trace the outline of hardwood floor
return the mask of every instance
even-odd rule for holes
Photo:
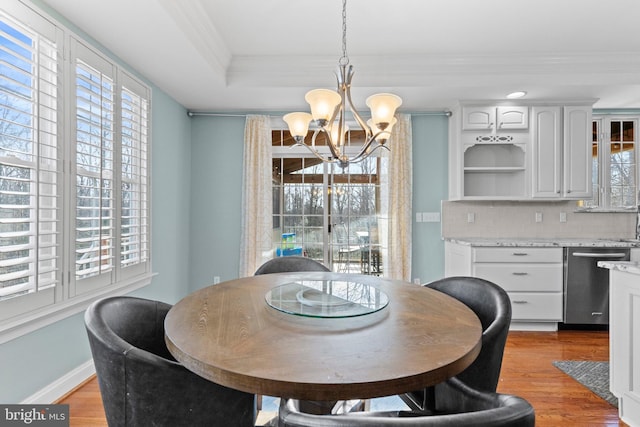
[[[518,395],[528,400],[533,406],[536,412],[536,426],[627,426],[618,419],[618,410],[602,399],[556,368],[551,363],[557,360],[582,360],[605,361],[609,360],[609,348],[608,331],[565,331],[555,332],[510,332],[505,352],[498,391]]]
[[[557,360],[586,360],[603,361],[608,360],[608,331],[561,331],[557,332],[511,332],[508,338],[498,391],[518,395],[526,399],[534,406],[536,413],[536,427],[577,426],[627,426],[619,420],[617,408],[612,406],[556,368],[551,363]],[[70,427],[107,426],[102,406],[97,381],[93,378],[57,403],[65,403],[70,405]]]

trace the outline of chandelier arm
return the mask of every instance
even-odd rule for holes
[[[378,144],[371,149],[367,151],[367,148],[363,148],[358,154],[349,160],[351,162],[358,162],[365,159],[366,158],[372,154],[377,150],[382,148],[388,150],[386,151],[390,151],[389,147],[383,144],[378,143]],[[370,143],[368,145],[371,145],[371,141]]]
[[[372,145],[372,144],[377,142],[375,139],[371,138],[367,138],[364,143],[363,146],[358,153],[358,154],[353,157],[352,160],[363,158],[367,156],[369,152],[369,150]],[[378,143],[376,144],[378,144],[372,151],[380,145],[382,144]]]
[[[337,162],[337,159],[325,157],[323,156],[316,150],[310,146],[301,141],[299,141],[292,145],[291,144],[291,148],[296,146],[300,146],[304,147],[317,157],[320,160],[327,163],[333,163]]]
[[[312,144],[315,150],[315,141],[317,136],[319,132],[323,132],[328,141],[328,146],[333,157],[337,159],[341,158],[341,153],[339,152],[335,143],[332,138],[331,133],[331,128],[327,129],[323,127],[315,130],[312,139]]]
[[[352,77],[354,73],[353,66],[349,66],[347,70],[347,65],[340,65],[339,68],[340,72],[340,76],[338,77],[338,81],[340,88],[341,95],[343,96],[343,103],[348,105],[356,121],[360,127],[365,133],[367,139],[371,138],[372,134],[371,130],[358,112],[353,103],[350,90]]]

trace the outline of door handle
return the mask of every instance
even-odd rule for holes
[[[521,276],[525,276],[529,274],[526,272],[513,272],[512,275]]]
[[[572,255],[576,257],[593,258],[616,258],[625,257],[627,253],[613,253],[581,252],[573,252]]]

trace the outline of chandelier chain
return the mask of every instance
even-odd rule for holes
[[[342,56],[339,61],[339,65],[344,66],[349,65],[349,59],[347,53],[347,43],[346,39],[347,35],[346,12],[346,6],[347,0],[343,0],[342,5],[343,3],[342,14]]]

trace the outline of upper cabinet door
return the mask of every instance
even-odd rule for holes
[[[492,107],[463,107],[462,112],[462,130],[482,130],[486,131],[495,129],[496,117],[496,109],[493,105]]]
[[[532,169],[531,178],[533,187],[531,195],[535,198],[557,198],[561,197],[562,145],[562,135],[561,106],[533,106],[532,111]]]
[[[516,106],[501,106],[497,108],[496,118],[497,124],[497,130],[526,129],[528,129],[529,124],[528,111],[528,107]]]
[[[565,106],[564,111],[564,142],[563,147],[564,169],[564,197],[572,199],[588,199],[593,197],[592,180],[592,108],[588,106]]]
[[[495,131],[521,129],[528,129],[529,120],[528,115],[528,107],[524,106],[502,106],[498,107],[494,106],[484,107],[486,106],[470,107],[463,107],[462,120],[462,129],[467,131],[470,130]]]

